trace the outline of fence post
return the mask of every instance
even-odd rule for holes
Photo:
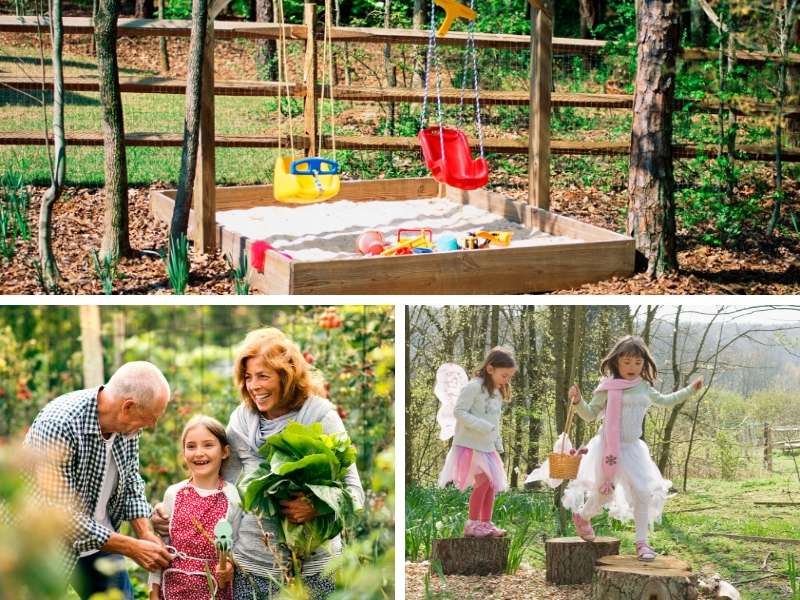
[[[208,18],[203,58],[200,115],[200,130],[193,198],[195,247],[205,253],[212,253],[216,248],[216,234],[215,169],[214,60],[214,19]]]
[[[768,423],[764,422],[764,464],[768,472],[772,472],[773,468],[772,457],[772,440],[771,429]]]
[[[549,0],[542,2],[538,0],[530,0],[531,6],[530,102],[528,163],[529,167],[529,203],[538,208],[549,210],[550,176],[550,127],[552,68],[552,34],[553,28],[551,4]]]
[[[304,23],[306,27],[306,48],[303,73],[305,86],[304,121],[305,136],[309,142],[305,154],[307,156],[315,156],[319,154],[317,146],[318,124],[316,105],[316,84],[317,62],[316,39],[317,28],[316,24],[317,12],[316,3],[312,0],[307,0],[304,5]]]

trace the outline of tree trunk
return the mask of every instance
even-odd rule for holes
[[[154,0],[135,0],[135,9],[134,14],[135,18],[145,19],[149,19],[153,18],[154,14]]]
[[[672,433],[681,409],[683,402],[679,405],[672,407],[663,431],[658,460],[657,464],[660,472],[665,475],[670,461]],[[680,304],[676,309],[673,327],[673,333],[671,345],[671,363],[673,382],[673,391],[678,391],[680,384],[680,375],[677,350],[679,329],[682,307]]]
[[[606,556],[598,559],[592,587],[592,600],[695,600],[698,596],[696,585],[697,581],[686,562],[670,557],[657,557],[655,561],[646,563],[629,556]]]
[[[416,51],[416,58],[414,62],[412,81],[412,88],[419,88],[423,86],[425,82],[425,67],[427,46],[419,46]],[[414,4],[412,22],[412,29],[417,30],[421,30],[425,29],[425,10],[423,0],[414,0]]]
[[[527,460],[528,472],[534,465],[539,464],[539,440],[541,432],[542,419],[536,405],[537,399],[544,397],[543,391],[545,366],[541,364],[541,359],[538,353],[536,334],[536,316],[535,307],[526,306],[524,315],[527,322],[529,346],[529,366],[528,373],[533,377],[530,392],[530,405],[528,427],[528,438],[529,442]]]
[[[597,25],[599,20],[599,14],[598,14],[600,7],[597,0],[579,0],[580,24],[580,37],[584,39],[590,38],[592,32]]]
[[[546,567],[546,582],[558,585],[564,585],[587,584],[592,582],[595,563],[598,558],[619,553],[620,540],[612,537],[598,537],[592,542],[587,542],[578,537],[549,538],[545,543]]]
[[[81,348],[83,359],[83,387],[88,388],[103,385],[105,381],[103,367],[103,355],[101,339],[101,331],[100,308],[96,305],[80,305]]]
[[[256,42],[256,68],[259,79],[276,81],[278,77],[277,52],[276,40],[257,39]],[[274,22],[273,0],[255,0],[255,22]]]
[[[174,246],[182,235],[188,235],[189,212],[192,204],[199,140],[200,112],[200,103],[202,87],[202,71],[208,12],[208,0],[193,0],[192,24],[187,75],[186,103],[180,175],[170,230],[170,237]]]
[[[562,432],[566,418],[566,413],[563,401],[566,399],[568,386],[566,382],[564,341],[564,306],[550,306],[550,334],[553,346],[555,407],[555,420],[557,432]],[[559,514],[559,533],[563,535],[566,529],[567,521],[566,511],[561,503],[564,484],[556,488],[554,495],[554,504]]]
[[[170,64],[167,46],[167,37],[159,37],[160,63],[160,71],[163,73],[168,73],[170,69]],[[158,0],[158,16],[160,20],[164,20],[164,4],[166,0]]]
[[[131,254],[128,221],[128,186],[126,156],[124,138],[123,110],[119,85],[119,76],[117,60],[117,19],[119,15],[119,3],[115,0],[99,0],[95,23],[95,31],[102,114],[102,127],[104,146],[105,201],[104,206],[104,229],[100,255],[102,259],[109,258],[114,260]]]
[[[705,46],[708,30],[708,22],[705,14],[698,0],[690,0],[690,39],[693,46]]]
[[[440,561],[444,574],[475,575],[504,574],[506,568],[510,543],[508,537],[500,538],[487,537],[485,538],[464,537],[460,538],[434,539],[432,546],[431,562]]]
[[[41,202],[38,227],[39,259],[47,292],[56,286],[60,275],[52,248],[51,218],[53,205],[60,197],[64,182],[66,167],[66,149],[64,131],[64,94],[62,57],[63,37],[62,0],[53,0],[51,7],[52,68],[53,74],[53,125],[54,153],[51,165],[51,184],[44,194]]]
[[[676,269],[674,184],[672,150],[672,109],[675,85],[675,64],[678,47],[678,25],[673,3],[669,0],[640,0],[639,5],[641,12],[637,19],[639,27],[638,38],[637,75],[634,104],[630,164],[628,216],[627,231],[636,241],[639,267],[652,277]]]
[[[408,484],[414,481],[413,475],[414,453],[413,440],[414,428],[409,426],[410,418],[406,410],[406,433],[404,441],[405,443],[405,482]],[[410,310],[407,304],[404,308],[405,316],[405,322],[404,326],[405,338],[404,350],[405,362],[405,388],[407,397],[410,397],[411,391],[410,346],[411,337]]]
[[[384,46],[383,55],[384,53],[384,68],[388,87],[396,87],[396,69],[393,63],[391,53],[391,45],[387,43]],[[387,131],[389,136],[394,136],[395,128],[395,115],[396,105],[394,101],[390,101],[388,106],[387,125]],[[391,28],[392,4],[392,0],[385,0],[384,13],[384,28]]]

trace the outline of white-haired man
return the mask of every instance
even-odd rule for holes
[[[37,416],[26,437],[25,445],[48,453],[57,462],[46,496],[52,501],[70,507],[71,516],[68,543],[67,569],[80,596],[85,599],[96,592],[117,588],[132,600],[133,590],[124,563],[125,555],[149,571],[168,566],[171,557],[159,538],[149,528],[151,509],[144,492],[144,483],[139,472],[139,436],[143,428],[154,428],[170,398],[170,387],[161,371],[151,362],[137,361],[124,364],[113,374],[106,385],[65,394],[49,402]],[[138,538],[117,533],[123,521],[129,521]],[[113,568],[104,567],[97,558],[104,558]]]

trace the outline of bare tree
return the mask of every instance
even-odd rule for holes
[[[131,253],[128,222],[128,184],[123,115],[117,59],[117,21],[119,14],[119,2],[115,0],[99,0],[95,20],[95,33],[100,90],[101,109],[105,159],[104,163],[105,187],[103,239],[101,245],[101,257],[116,260]]]
[[[52,249],[51,219],[53,206],[60,197],[64,183],[66,168],[66,148],[64,130],[64,93],[62,56],[63,38],[62,0],[52,0],[49,4],[50,22],[50,30],[52,42],[53,97],[53,133],[54,147],[52,157],[48,152],[48,158],[50,162],[51,184],[42,197],[38,227],[39,259],[46,288],[54,288],[61,276]],[[41,33],[39,37],[42,56],[42,81],[43,87],[42,96],[44,100],[44,62]],[[43,102],[46,122],[46,109]]]
[[[636,241],[638,267],[653,277],[678,268],[675,244],[675,213],[672,144],[672,109],[675,87],[675,67],[679,41],[677,16],[672,0],[641,0],[638,4],[638,40],[637,71],[634,101],[630,164],[627,231]]]

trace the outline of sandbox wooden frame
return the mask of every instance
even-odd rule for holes
[[[343,182],[337,199],[358,201],[377,200],[397,200],[442,197],[458,203],[477,206],[535,230],[571,239],[575,242],[389,257],[357,257],[346,259],[305,261],[288,259],[275,252],[267,252],[263,273],[249,271],[252,290],[273,294],[471,294],[544,292],[634,273],[635,241],[631,238],[549,212],[550,188],[550,122],[553,36],[551,0],[531,0],[531,61],[528,154],[529,203],[516,202],[488,190],[462,191],[425,178]],[[199,249],[208,252],[218,248],[238,266],[243,256],[249,256],[251,240],[216,224],[216,211],[276,205],[270,185],[217,188],[215,184],[214,81],[214,28],[211,20],[204,55],[199,149],[189,233]],[[304,7],[305,58],[303,67],[305,86],[305,155],[315,156],[318,127],[316,107],[317,93],[317,8],[315,0],[306,0]],[[175,190],[150,192],[153,214],[170,223],[174,205]],[[374,39],[388,44],[392,39]],[[421,36],[416,43],[427,41]],[[466,38],[456,43],[465,45]]]
[[[263,273],[251,270],[251,287],[259,292],[271,294],[470,294],[542,292],[632,273],[634,257],[634,242],[631,238],[543,210],[486,190],[465,191],[440,185],[432,177],[383,181],[344,181],[337,200],[365,201],[376,200],[401,201],[420,198],[445,198],[455,203],[475,206],[534,230],[574,239],[569,242],[550,242],[540,245],[389,257],[361,257],[327,260],[290,260],[275,252],[267,252]],[[217,188],[217,207],[223,211],[268,206],[297,206],[279,203],[273,199],[271,185]],[[249,256],[252,239],[217,225],[215,233],[219,247],[238,266],[243,256]],[[172,214],[175,190],[151,192],[151,209],[158,218],[168,221]],[[190,236],[194,235],[195,220],[190,218]]]

